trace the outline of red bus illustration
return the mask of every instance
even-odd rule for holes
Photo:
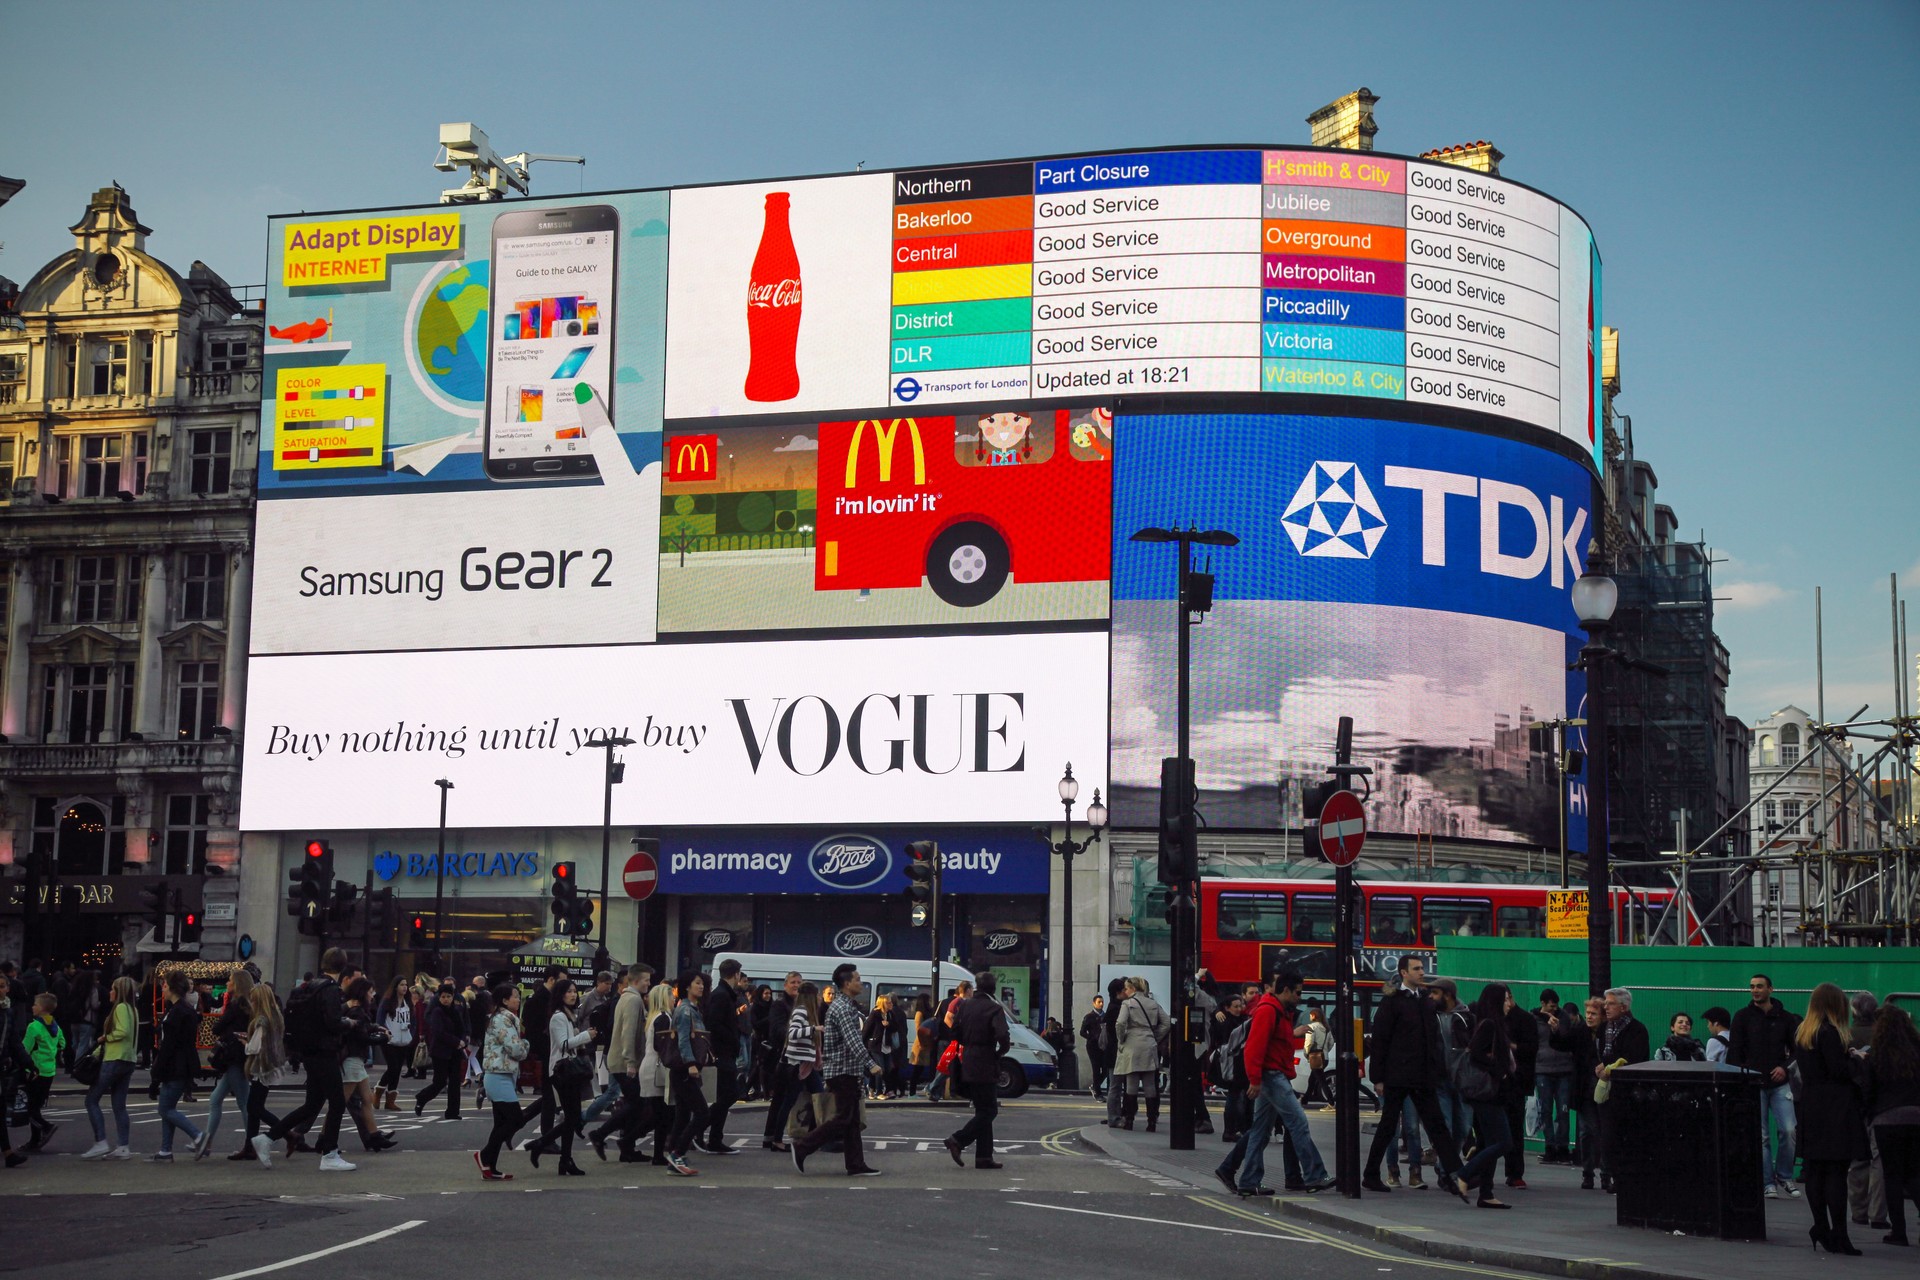
[[[820,424],[817,484],[815,587],[821,591],[916,587],[924,580],[941,600],[956,607],[976,607],[994,598],[1010,577],[1021,584],[1102,581],[1110,576],[1112,417],[1105,409],[1061,409],[829,422]]]
[[[1332,880],[1203,878],[1200,902],[1200,962],[1222,983],[1254,982],[1282,963],[1300,970],[1309,989],[1331,990],[1334,978],[1334,885]],[[1547,885],[1386,880],[1364,880],[1354,885],[1364,898],[1356,988],[1368,1008],[1403,953],[1423,954],[1432,973],[1438,936],[1448,935],[1546,938],[1549,893],[1558,891]],[[1683,926],[1678,911],[1666,911],[1676,892],[1672,888],[1614,889],[1611,895],[1616,943],[1676,942]],[[1701,942],[1696,918],[1685,921],[1689,943]]]

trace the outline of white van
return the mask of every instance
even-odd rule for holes
[[[837,955],[798,955],[719,952],[710,961],[714,974],[726,959],[738,960],[751,983],[779,990],[791,971],[825,991],[831,988],[833,970],[843,963],[855,963],[867,988],[868,1008],[874,996],[887,995],[907,999],[926,992],[931,973],[931,961],[849,957]],[[1057,1077],[1056,1055],[1051,1047],[1028,1027],[1009,1016],[1010,1048],[1002,1063],[996,1091],[1003,1097],[1018,1097],[1030,1087],[1051,1085]],[[973,974],[957,964],[942,961],[936,1002],[962,982],[972,982]]]

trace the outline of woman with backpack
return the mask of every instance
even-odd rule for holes
[[[1170,1023],[1164,1011],[1148,992],[1145,982],[1137,978],[1129,978],[1124,985],[1120,1011],[1115,1020],[1116,1055],[1115,1076],[1124,1082],[1125,1101],[1120,1127],[1133,1130],[1140,1096],[1146,1096],[1147,1132],[1156,1132],[1160,1108],[1158,1080],[1160,1057],[1170,1030]]]
[[[496,1165],[500,1151],[526,1122],[543,1111],[541,1101],[524,1108],[518,1102],[517,1086],[520,1064],[531,1050],[520,1025],[521,994],[516,986],[504,983],[494,990],[486,1006],[490,1008],[481,1052],[482,1092],[492,1106],[493,1122],[486,1145],[474,1155],[485,1181],[511,1180],[513,1175],[499,1172]]]
[[[1456,1176],[1462,1188],[1478,1185],[1478,1208],[1504,1210],[1512,1207],[1493,1196],[1494,1169],[1513,1141],[1508,1125],[1502,1085],[1517,1072],[1517,1064],[1505,1017],[1509,988],[1502,983],[1489,983],[1473,1006],[1475,1020],[1465,1059],[1457,1063],[1452,1086],[1472,1109],[1474,1125],[1479,1141],[1478,1149]]]
[[[1675,1014],[1670,1021],[1670,1037],[1653,1055],[1656,1061],[1702,1062],[1706,1060],[1704,1046],[1692,1036],[1692,1021],[1690,1013],[1681,1012]]]
[[[220,1074],[211,1092],[203,1139],[195,1148],[195,1160],[205,1158],[210,1152],[222,1118],[225,1098],[230,1095],[235,1099],[242,1117],[247,1113],[250,1084],[246,1074],[248,1028],[252,1017],[250,997],[254,984],[252,975],[246,967],[234,970],[229,978],[221,1011],[212,1028],[213,1045],[208,1064]]]
[[[415,1036],[415,1017],[411,983],[405,975],[397,975],[391,982],[376,1011],[376,1022],[387,1031],[388,1039],[383,1048],[385,1067],[375,1091],[375,1104],[378,1109],[396,1111],[400,1109],[397,1098],[398,1085],[414,1054]]]
[[[669,1073],[677,1114],[665,1158],[671,1172],[680,1176],[697,1176],[698,1170],[687,1164],[684,1158],[695,1134],[705,1132],[710,1111],[701,1086],[701,1070],[715,1061],[700,1005],[706,994],[706,978],[697,972],[684,975],[678,984],[680,998],[673,1010],[668,1031],[654,1031],[661,1061]]]

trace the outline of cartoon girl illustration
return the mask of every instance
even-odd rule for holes
[[[979,440],[975,450],[975,460],[992,466],[1017,465],[1030,459],[1034,449],[1028,435],[1032,422],[1031,415],[1014,410],[982,415],[978,418]]]

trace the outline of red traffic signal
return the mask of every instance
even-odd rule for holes
[[[559,862],[553,865],[552,872],[555,878],[563,880],[571,878],[573,870],[573,864],[569,862]]]
[[[321,858],[325,856],[327,851],[327,846],[324,841],[316,840],[311,840],[306,843],[305,853],[308,858]]]

